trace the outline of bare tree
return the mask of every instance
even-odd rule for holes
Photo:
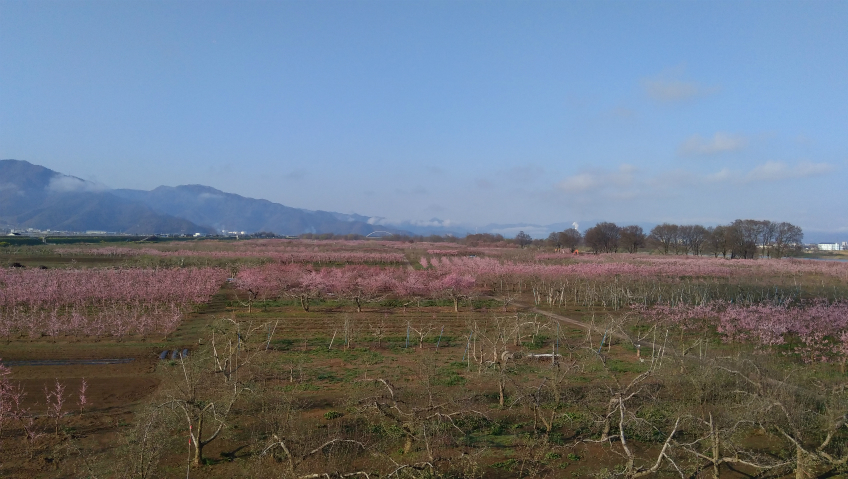
[[[668,254],[671,249],[676,246],[678,240],[679,230],[679,226],[674,224],[664,223],[654,227],[649,234],[649,238],[656,246],[662,250],[663,254]]]
[[[707,240],[709,233],[707,229],[700,225],[685,225],[679,227],[680,242],[688,253],[696,256],[700,256],[704,245]]]
[[[642,228],[637,225],[632,225],[621,228],[620,233],[620,245],[630,253],[636,253],[641,248],[645,246],[646,240],[646,236]]]
[[[513,353],[507,350],[510,338],[516,336],[520,327],[512,318],[508,317],[493,316],[484,322],[475,322],[474,336],[481,339],[480,348],[480,365],[484,364],[495,372],[497,379],[499,402],[500,408],[505,406],[507,372],[513,357]]]
[[[118,449],[118,460],[112,464],[117,470],[115,476],[130,477],[140,479],[159,477],[159,464],[163,457],[174,448],[176,441],[172,431],[175,427],[179,427],[179,421],[173,421],[174,417],[168,413],[167,408],[153,406],[136,415],[138,422],[123,436],[124,442]],[[179,436],[182,440],[186,436]]]
[[[731,258],[754,259],[756,258],[761,227],[761,223],[756,220],[737,220],[727,227],[728,236],[731,249]]]
[[[580,232],[576,229],[572,228],[573,229],[567,229],[560,233],[560,240],[562,243],[563,247],[570,249],[571,252],[575,251],[580,245],[583,241],[583,237]]]
[[[573,228],[558,232],[552,232],[546,241],[549,245],[559,249],[567,249],[572,253],[581,243],[583,238],[579,231]]]
[[[523,231],[520,231],[515,238],[515,242],[522,248],[532,243],[533,241],[532,237]]]
[[[438,458],[434,446],[434,432],[444,428],[465,434],[458,424],[458,419],[470,416],[487,417],[484,413],[469,407],[470,396],[464,394],[457,397],[448,397],[434,387],[434,361],[426,359],[419,364],[418,384],[424,387],[424,391],[408,391],[397,387],[387,380],[381,378],[359,381],[372,384],[376,388],[370,395],[359,401],[363,408],[362,412],[387,421],[395,427],[399,427],[403,434],[403,454],[410,454],[415,444],[420,444],[426,452],[428,461],[424,464],[432,471]]]
[[[621,231],[619,227],[614,223],[608,222],[602,222],[593,227],[588,229],[584,237],[584,241],[592,248],[595,253],[607,253],[616,252],[619,246]]]
[[[786,222],[782,222],[776,225],[773,243],[773,253],[775,257],[780,258],[792,252],[796,252],[801,250],[804,236],[801,228],[790,223]]]
[[[325,435],[312,429],[302,427],[302,411],[293,398],[285,394],[281,395],[277,392],[266,391],[256,396],[258,403],[255,408],[261,423],[257,432],[267,438],[259,456],[271,456],[281,462],[285,463],[288,470],[288,477],[352,477],[363,474],[368,477],[367,473],[358,472],[338,473],[332,476],[328,474],[301,474],[297,471],[303,463],[314,457],[322,459],[326,468],[327,453],[335,452],[346,457],[348,452],[357,453],[369,449],[368,444],[336,431],[327,431]]]
[[[562,246],[561,242],[559,238],[559,233],[555,232],[551,232],[545,241],[548,246],[553,247],[557,249],[561,248]]]
[[[720,254],[724,257],[726,257],[729,250],[728,231],[727,227],[721,225],[707,228],[706,249],[714,254],[715,258]]]
[[[788,372],[770,371],[768,367],[758,364],[752,360],[746,359],[730,364],[719,366],[736,379],[736,393],[749,404],[744,418],[770,434],[772,440],[783,443],[783,447],[794,453],[783,457],[784,466],[794,471],[796,479],[807,479],[815,477],[826,477],[826,473],[843,468],[848,462],[848,447],[838,437],[843,436],[848,428],[848,383],[842,378],[825,382],[806,371],[798,370]]]
[[[257,356],[265,351],[265,337],[258,333],[265,331],[267,324],[255,325],[249,322],[244,323],[231,319],[223,319],[210,334],[209,343],[189,356],[180,355],[179,362],[168,371],[171,377],[172,388],[165,393],[168,399],[161,407],[168,407],[185,420],[194,453],[192,459],[193,466],[199,466],[204,462],[203,451],[206,446],[217,439],[228,423],[233,407],[245,391],[249,390],[246,386],[252,378],[247,368]]]
[[[759,237],[759,242],[762,256],[771,257],[771,252],[770,250],[774,242],[777,231],[777,224],[767,220],[765,220],[760,222]]]

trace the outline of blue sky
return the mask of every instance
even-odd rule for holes
[[[438,220],[465,228],[492,223],[564,223],[607,220],[621,224],[669,222],[715,224],[748,217],[793,222],[823,240],[848,238],[848,2],[395,2],[187,2],[0,2],[0,158],[21,159],[120,189],[198,183],[291,206],[374,216],[386,222]]]

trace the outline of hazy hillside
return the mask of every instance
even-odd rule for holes
[[[161,233],[181,234],[198,232],[213,233],[212,229],[175,216],[155,212],[152,208],[140,202],[116,196],[101,186],[36,165],[24,161],[10,160],[0,160],[0,221],[22,228],[29,228],[74,231],[96,230],[134,234]]]
[[[236,194],[228,193],[204,185],[184,185],[175,187],[161,186],[151,191],[121,189],[112,191],[117,195],[127,199],[143,202],[155,211],[187,219],[193,222],[212,226],[217,230],[254,232],[266,231],[284,235],[296,235],[304,233],[368,234],[374,231],[383,230],[394,231],[386,227],[367,223],[363,217],[322,211],[311,211],[289,207],[262,199],[247,198]]]
[[[367,234],[376,231],[400,231],[379,225],[369,224],[367,217],[322,211],[312,211],[288,207],[265,200],[249,198],[201,185],[190,185],[173,187],[161,186],[151,191],[120,189],[114,190],[25,161],[11,160],[0,160],[0,221],[17,227],[73,231],[99,230],[138,234],[161,233],[181,234],[198,232],[212,234],[223,230],[253,232],[265,231],[283,235],[298,235],[304,233]]]

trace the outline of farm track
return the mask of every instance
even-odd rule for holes
[[[519,303],[514,303],[516,306],[523,307],[532,312],[537,313],[566,324],[577,326],[588,331],[593,331],[593,327],[590,324],[551,312]],[[639,345],[646,348],[651,348],[664,351],[677,356],[678,352],[673,347],[659,345],[656,343],[646,340],[633,341],[633,339],[627,335],[619,332],[609,331],[605,331],[604,334],[627,342],[634,345]],[[695,360],[699,362],[709,359],[685,355],[680,355],[684,359]]]
[[[579,327],[585,330],[591,330],[592,326],[581,321],[537,308],[520,303],[514,302],[515,305],[535,313],[540,314],[563,323]],[[619,339],[633,343],[632,338],[624,334],[616,332],[607,332],[608,335]],[[646,341],[639,341],[638,343],[644,346],[655,346],[654,343]]]
[[[633,339],[624,334],[615,332],[607,332],[608,335],[633,344],[639,344],[645,348],[662,349],[666,352],[678,357],[682,360],[686,360],[700,364],[715,358],[693,356],[679,353],[676,349],[667,346],[660,346],[650,341],[643,340],[634,342]],[[515,305],[526,309],[534,313],[537,313],[566,324],[577,326],[588,331],[592,330],[592,326],[578,320],[516,302]],[[778,380],[771,378],[764,378],[764,382],[770,386],[786,388],[796,391],[807,391],[807,389]]]

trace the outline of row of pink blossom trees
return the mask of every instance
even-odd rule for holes
[[[168,333],[176,327],[184,314],[197,304],[208,301],[226,279],[227,271],[219,268],[176,268],[172,269],[128,269],[36,270],[0,269],[0,336],[9,337],[19,333],[34,337],[45,335],[54,337],[63,334],[94,336],[109,335],[119,337],[133,334]]]
[[[243,269],[236,277],[236,285],[247,292],[252,299],[268,299],[284,297],[298,298],[304,310],[308,312],[310,299],[332,297],[354,302],[359,312],[364,303],[377,301],[387,297],[405,298],[412,301],[428,298],[452,299],[456,311],[460,301],[467,298],[473,293],[476,282],[473,276],[454,273],[444,273],[432,271],[354,265],[336,268],[315,269],[293,264],[271,264],[263,266]]]
[[[396,253],[357,251],[319,251],[303,250],[255,249],[228,251],[214,251],[181,249],[177,250],[162,250],[151,248],[134,248],[109,246],[97,248],[67,248],[56,251],[62,254],[80,254],[100,256],[144,256],[167,257],[194,257],[216,259],[254,258],[263,258],[285,263],[311,263],[320,265],[331,264],[375,264],[396,265],[406,263],[406,257],[400,253]]]
[[[703,305],[691,305],[687,304],[646,306],[634,304],[634,308],[644,317],[663,325],[676,327],[686,331],[701,331],[712,328],[727,341],[748,342],[763,348],[779,348],[788,353],[796,354],[806,362],[840,362],[844,373],[848,354],[848,301],[829,302],[822,299],[800,301],[793,304],[738,304],[721,301],[716,301]]]

